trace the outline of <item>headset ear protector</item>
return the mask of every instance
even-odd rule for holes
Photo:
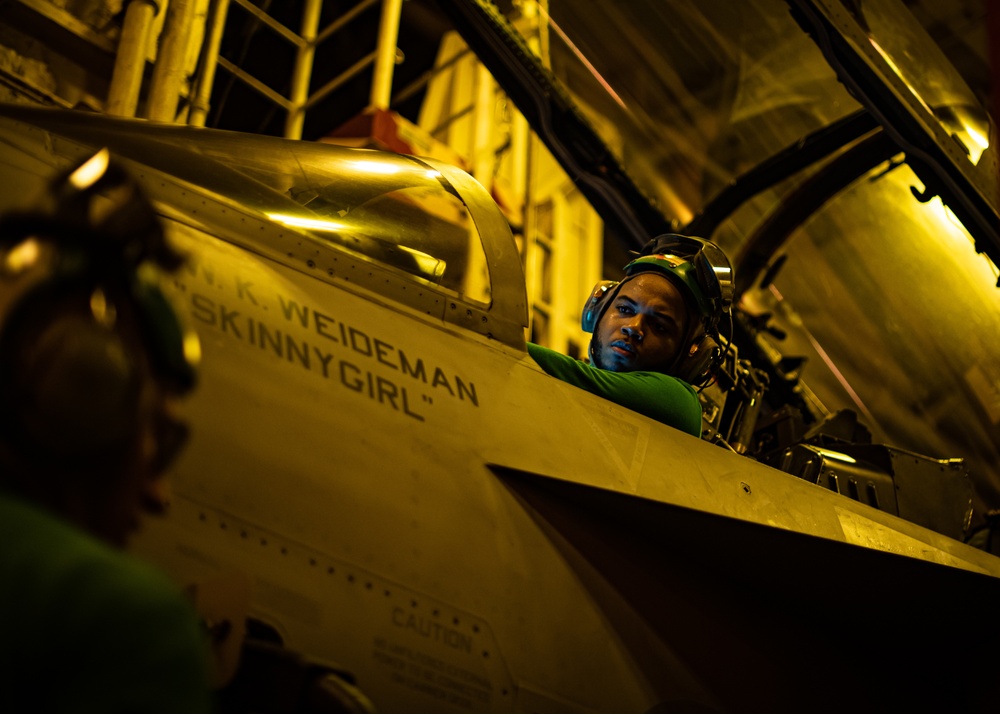
[[[0,218],[0,251],[10,267],[40,245],[49,244],[55,247],[56,255],[50,267],[51,283],[91,282],[95,288],[104,287],[106,293],[130,301],[137,313],[139,330],[155,375],[167,389],[180,395],[194,388],[200,349],[196,334],[186,328],[158,283],[161,273],[175,271],[185,259],[169,246],[153,207],[139,186],[117,161],[112,160],[107,150],[103,149],[80,165],[56,177],[40,207],[26,212],[14,212]]]
[[[695,386],[707,385],[713,377],[713,373],[717,365],[721,362],[724,352],[714,337],[709,334],[704,334],[698,342],[689,348],[688,354],[683,356],[672,370],[673,375]]]
[[[612,299],[615,292],[620,283],[616,281],[603,280],[597,283],[592,290],[590,296],[584,306],[581,318],[581,327],[586,332],[593,333],[601,316]]]
[[[54,180],[39,208],[0,217],[0,417],[6,442],[23,452],[62,466],[103,458],[129,440],[138,420],[142,380],[136,350],[143,352],[156,379],[169,391],[180,395],[194,386],[197,337],[186,331],[155,279],[158,267],[175,268],[179,257],[168,249],[153,209],[131,178],[103,151]],[[129,344],[114,326],[125,310],[139,333]]]
[[[718,324],[723,315],[730,313],[734,291],[734,272],[728,259],[721,249],[713,243],[700,238],[675,234],[664,234],[651,239],[636,258],[623,268],[627,278],[622,281],[601,281],[595,285],[582,310],[581,326],[584,331],[593,333],[603,315],[613,301],[625,280],[641,272],[659,272],[670,275],[677,282],[683,285],[700,315],[704,334],[696,344],[688,347],[688,354],[679,356],[670,373],[692,384],[703,384],[723,358],[724,352],[719,345]]]
[[[0,278],[4,316],[0,331],[0,421],[3,441],[13,450],[37,464],[75,470],[109,464],[133,442],[142,413],[143,371],[135,343],[128,345],[111,321],[120,319],[116,300],[108,300],[106,292],[83,280],[53,279],[50,275],[10,276]]]

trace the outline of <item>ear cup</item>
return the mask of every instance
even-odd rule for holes
[[[136,436],[142,393],[142,365],[137,362],[134,350],[113,330],[97,322],[87,310],[79,306],[83,298],[73,299],[47,285],[22,297],[4,322],[0,334],[0,409],[3,415],[4,438],[12,449],[40,462],[81,470],[96,466],[128,446]]]
[[[705,380],[721,353],[721,349],[716,340],[709,335],[704,335],[701,340],[689,349],[689,354],[682,360],[674,371],[674,375],[692,385],[698,385]]]
[[[139,328],[150,364],[158,380],[168,389],[177,393],[186,393],[194,387],[197,380],[195,362],[201,356],[196,336],[186,330],[171,302],[155,283],[140,279],[132,286],[132,294],[139,317]],[[193,355],[191,351],[192,337],[195,345]]]
[[[583,308],[581,316],[581,327],[586,332],[593,333],[606,308],[620,283],[615,281],[604,280],[597,283],[592,290]]]

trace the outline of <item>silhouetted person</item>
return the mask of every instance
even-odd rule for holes
[[[163,472],[181,447],[187,430],[176,414],[177,400],[193,387],[196,340],[187,335],[149,271],[176,268],[181,260],[166,247],[159,222],[138,188],[103,150],[74,170],[58,177],[38,208],[0,217],[0,681],[0,711],[200,714],[209,711],[208,650],[196,613],[161,572],[120,551],[144,514],[160,512],[165,506]]]

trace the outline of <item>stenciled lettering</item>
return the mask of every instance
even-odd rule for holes
[[[215,274],[212,268],[202,263],[191,260],[185,261],[185,269],[193,278],[198,278],[200,273],[202,279],[209,287],[215,287]]]
[[[439,623],[412,613],[408,613],[401,608],[395,607],[392,612],[392,623],[398,627],[406,629],[432,641],[441,642],[452,648],[466,652],[471,654],[472,640],[470,636]]]
[[[243,338],[237,326],[236,321],[240,314],[239,312],[226,309],[224,306],[220,305],[220,326],[223,332],[230,332],[239,339]]]
[[[207,297],[197,293],[192,293],[192,316],[199,321],[213,327],[216,327],[216,314],[214,301]]]
[[[400,357],[400,367],[402,372],[414,378],[426,383],[426,373],[423,360],[418,358],[415,365],[411,366],[405,353],[400,349],[398,353]]]
[[[380,338],[372,336],[360,328],[346,324],[329,315],[310,308],[284,296],[278,295],[281,313],[287,321],[306,327],[311,325],[317,335],[348,348],[357,354],[370,358],[434,389],[447,392],[450,397],[479,406],[475,383],[467,382],[457,375],[450,375],[437,365],[427,377],[430,369],[422,358],[411,359],[403,350]]]
[[[314,347],[313,348],[314,353],[319,360],[324,379],[329,377],[329,365],[333,358],[332,354],[321,352],[318,348]]]
[[[308,309],[301,306],[294,301],[287,300],[279,294],[278,298],[282,313],[287,321],[291,321],[293,312],[302,327],[307,327],[309,319]]]
[[[414,393],[405,380],[415,381],[458,400],[479,406],[475,384],[447,372],[439,366],[429,366],[421,356],[414,359],[392,344],[357,327],[340,322],[333,316],[319,312],[283,296],[278,296],[280,313],[290,328],[281,328],[199,292],[191,292],[191,315],[197,321],[325,379],[331,379],[350,390],[417,421],[425,422],[425,417],[416,409],[419,403],[434,404],[427,394]],[[258,305],[252,281],[239,279],[237,298]],[[370,369],[375,363],[398,372],[403,378],[380,375]],[[311,329],[319,340],[318,344],[295,332],[291,326]],[[347,354],[337,355],[335,350],[323,349],[322,345],[331,343]],[[359,359],[342,359],[355,354]]]
[[[373,656],[375,662],[386,667],[393,682],[430,694],[433,690],[424,688],[433,686],[434,695],[467,709],[473,709],[473,703],[488,706],[493,699],[493,684],[487,677],[416,648],[376,638]],[[416,628],[420,635],[433,639],[433,629],[414,624],[420,622],[422,618],[408,614],[400,608],[394,608],[392,614],[393,623],[398,627],[406,629]],[[460,651],[466,651],[463,646]],[[451,629],[441,626],[445,630]]]
[[[336,321],[332,318],[321,313],[313,311],[313,315],[316,332],[320,335],[335,342],[339,342],[336,336],[330,333],[330,329],[332,325],[336,324]],[[308,311],[303,308],[303,313],[302,323],[304,327],[308,325]]]
[[[395,349],[392,346],[376,338],[373,341],[375,348],[376,357],[379,362],[394,369],[398,369],[397,365],[386,357]]]
[[[367,335],[351,326],[348,330],[350,337],[350,346],[357,352],[365,356],[371,356],[371,344]]]
[[[258,302],[251,292],[251,287],[254,284],[239,277],[236,277],[237,294],[239,298],[251,302],[254,306],[258,305]]]

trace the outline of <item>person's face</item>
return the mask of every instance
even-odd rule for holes
[[[176,404],[157,390],[141,422],[133,452],[125,464],[117,486],[93,503],[92,519],[88,529],[114,545],[124,548],[130,537],[141,527],[143,516],[162,514],[168,506],[169,492],[165,472],[185,441],[186,429],[176,416]]]
[[[38,448],[0,445],[0,485],[43,505],[59,517],[113,545],[123,547],[138,528],[144,515],[163,512],[167,502],[165,470],[183,443],[186,430],[177,418],[178,398],[166,390],[153,373],[134,316],[127,302],[99,318],[91,295],[74,294],[37,306],[33,321],[27,321],[9,338],[17,350],[11,351],[9,373],[19,375],[15,381],[2,374],[4,390],[15,390],[29,443],[37,439]],[[103,317],[110,313],[119,328],[109,334]],[[38,458],[37,453],[49,452],[50,458]]]
[[[646,271],[629,280],[623,285],[602,317],[595,331],[594,359],[597,366],[614,372],[648,371],[663,371],[671,362],[681,347],[688,328],[689,318],[686,304],[678,288],[666,276]]]

